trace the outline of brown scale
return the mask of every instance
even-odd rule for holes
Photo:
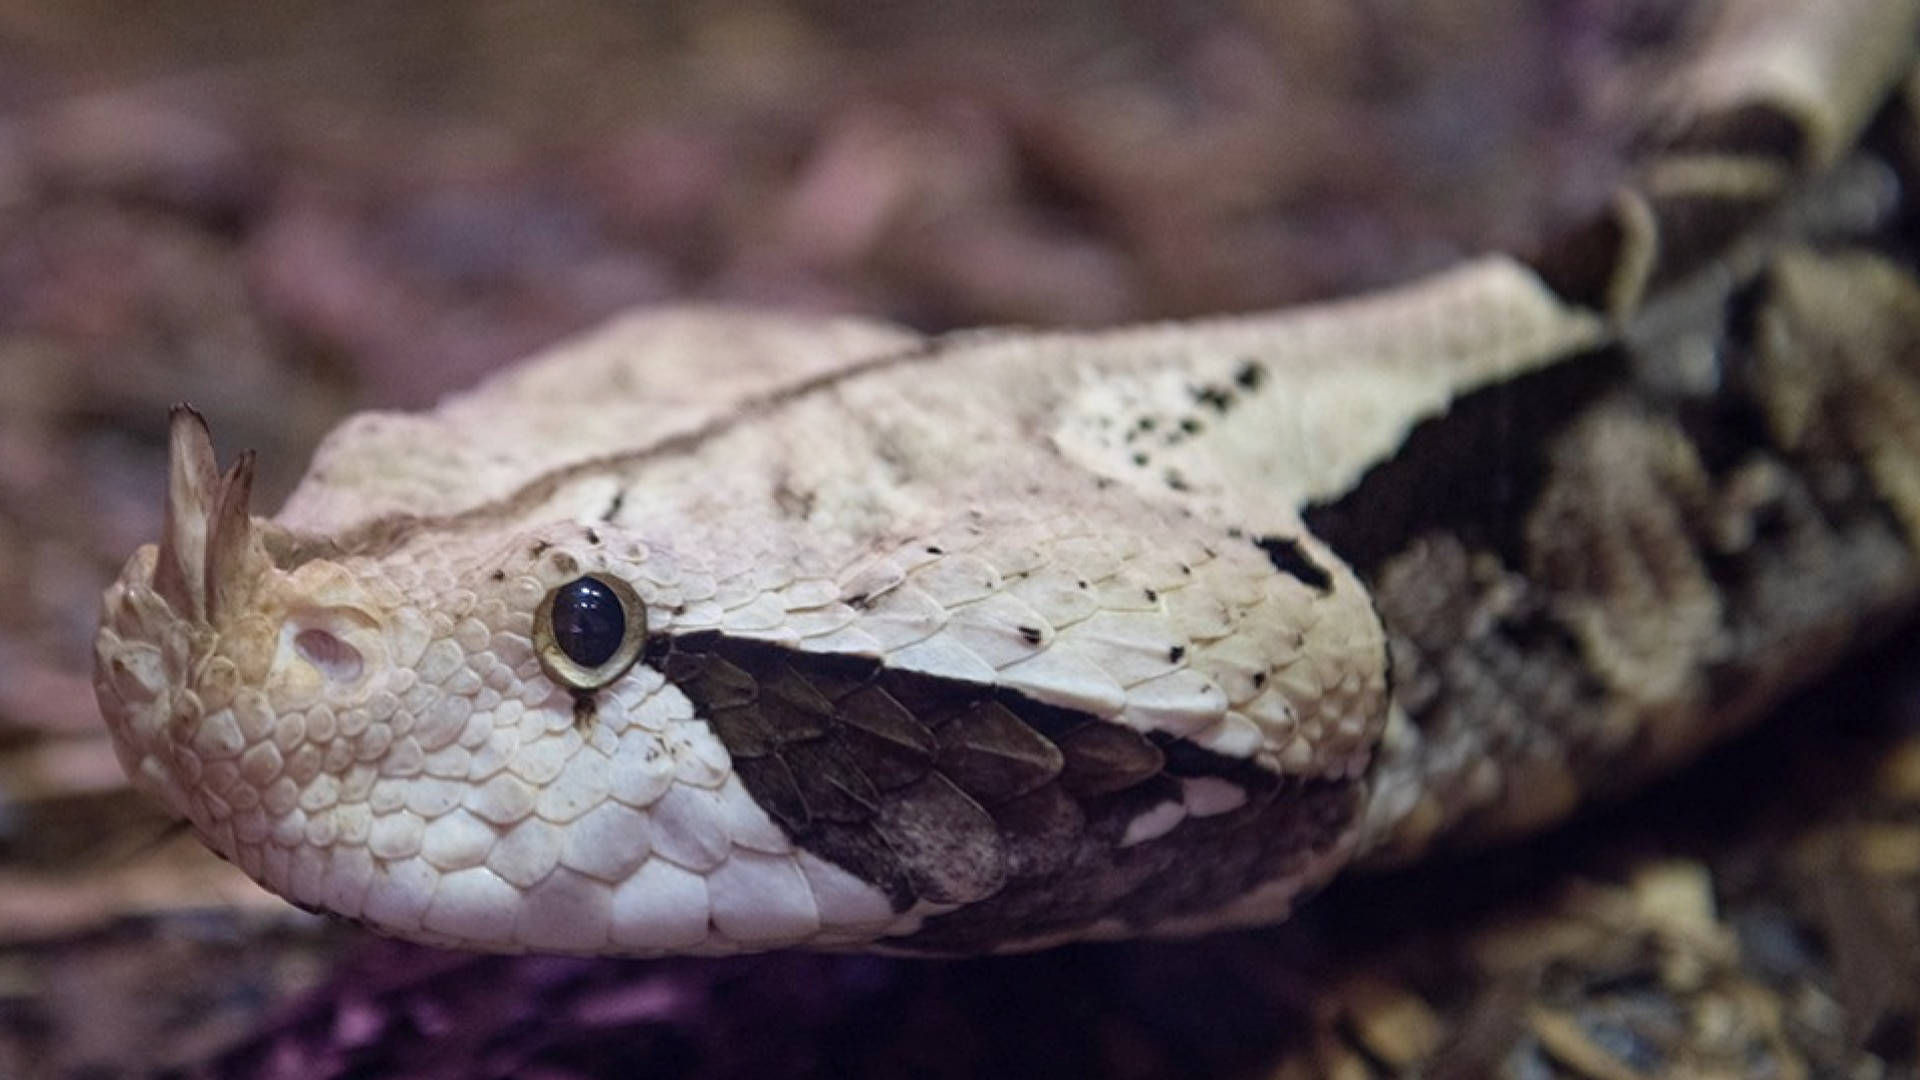
[[[1116,723],[1045,704],[1001,688],[882,668],[871,659],[805,654],[787,647],[704,633],[654,639],[648,657],[687,696],[727,746],[745,786],[795,842],[880,888],[900,911],[920,900],[965,906],[929,920],[921,933],[894,944],[933,951],[963,951],[1008,937],[1046,934],[1114,916],[1142,924],[1210,909],[1265,881],[1291,872],[1346,832],[1360,802],[1357,782],[1285,782],[1250,762],[1228,758],[1163,735],[1147,736]],[[1223,776],[1248,792],[1247,804],[1232,812],[1184,822],[1166,837],[1121,848],[1128,823],[1155,804],[1180,798],[1179,778]]]

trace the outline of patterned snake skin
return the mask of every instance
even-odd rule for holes
[[[698,308],[637,313],[419,414],[363,413],[336,430],[277,517],[250,516],[251,455],[220,472],[205,424],[176,410],[165,531],[105,594],[96,689],[126,770],[224,856],[291,901],[406,938],[479,950],[713,954],[799,946],[961,954],[1272,922],[1340,870],[1540,826],[1686,758],[1911,609],[1920,593],[1920,296],[1909,245],[1920,1],[1728,2],[1694,55],[1656,95],[1630,178],[1609,207],[1527,259],[1491,255],[1389,293],[1277,314],[1091,333],[976,332],[930,339],[874,322]]]

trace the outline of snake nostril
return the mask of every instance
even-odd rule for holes
[[[361,674],[363,662],[359,651],[332,633],[318,629],[306,629],[297,633],[294,639],[294,647],[303,657],[329,679],[338,682],[351,682]]]

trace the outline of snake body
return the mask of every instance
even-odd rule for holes
[[[277,517],[250,515],[251,457],[220,473],[204,423],[177,409],[164,536],[134,555],[105,599],[95,687],[126,770],[223,855],[290,901],[416,940],[479,950],[717,954],[794,946],[965,953],[1273,922],[1340,870],[1541,825],[1672,764],[1738,725],[1920,598],[1920,287],[1899,254],[1860,245],[1906,211],[1869,127],[1911,132],[1912,64],[1920,4],[1861,2],[1732,4],[1675,84],[1641,167],[1606,212],[1534,263],[1493,255],[1385,294],[1268,315],[1085,333],[984,331],[928,338],[882,323],[695,306],[631,315],[419,414],[363,413],[336,430]]]

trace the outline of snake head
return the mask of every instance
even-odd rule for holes
[[[1252,533],[1147,500],[1124,486],[1068,474],[1054,499],[1011,480],[1040,475],[1036,461],[998,462],[958,493],[921,481],[880,500],[855,445],[834,448],[817,422],[790,438],[762,425],[654,454],[544,463],[509,480],[485,451],[512,415],[532,431],[565,432],[528,394],[476,419],[485,393],[422,418],[371,413],[342,430],[278,520],[250,517],[251,458],[219,472],[204,423],[176,410],[164,530],[107,592],[96,657],[96,691],[125,769],[221,855],[292,902],[416,941],[495,951],[708,955],[798,946],[959,954],[1272,921],[1353,857],[1386,700],[1381,630],[1357,578],[1309,538]],[[790,476],[796,461],[818,470],[814,502],[743,478]],[[633,326],[568,360],[647,355]],[[441,489],[484,490],[479,503],[434,498]],[[916,456],[939,462],[953,447],[929,442]]]
[[[880,894],[822,857],[799,851],[748,795],[723,745],[643,658],[648,602],[661,603],[659,553],[642,572],[638,544],[612,529],[559,522],[453,553],[442,536],[351,552],[247,513],[254,459],[245,453],[222,473],[202,417],[182,406],[172,412],[170,473],[161,541],[138,549],[105,595],[96,645],[95,692],[121,764],[138,788],[187,821],[210,848],[292,903],[415,940],[498,951],[735,952],[822,939],[827,917],[839,920],[844,941],[865,941],[899,915]]]

